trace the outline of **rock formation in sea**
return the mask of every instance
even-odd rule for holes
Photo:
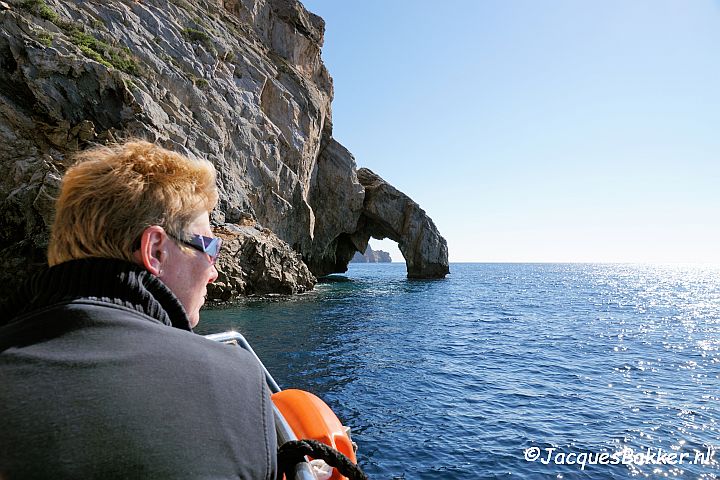
[[[364,253],[356,252],[350,262],[351,263],[388,263],[393,262],[389,253],[381,250],[373,250],[369,244]]]
[[[365,191],[363,210],[355,236],[361,240],[361,244],[365,245],[371,236],[378,239],[389,238],[397,242],[398,246],[406,261],[408,277],[415,278],[442,278],[449,273],[447,244],[430,218],[413,200],[386,182],[379,176],[367,168],[362,168],[357,171],[358,178]]]
[[[54,201],[63,174],[77,150],[139,136],[194,158],[209,159],[217,167],[220,202],[211,219],[218,234],[227,235],[229,247],[220,260],[221,278],[210,294],[217,298],[270,291],[295,292],[312,288],[315,276],[344,271],[355,252],[364,250],[370,236],[396,239],[407,261],[409,276],[442,277],[447,271],[447,246],[430,219],[415,203],[388,184],[357,168],[353,155],[333,138],[331,114],[332,80],[320,57],[325,23],[295,0],[120,0],[106,3],[74,0],[0,0],[0,281],[12,286],[43,265]]]
[[[215,234],[223,239],[223,249],[227,251],[218,260],[218,279],[213,283],[208,285],[208,297],[215,300],[227,301],[242,295],[270,293],[280,293],[289,294],[298,293],[312,289],[316,280],[302,260],[300,254],[294,251],[284,242],[267,229],[263,229],[256,225],[238,225],[226,223],[225,225],[215,228]]]

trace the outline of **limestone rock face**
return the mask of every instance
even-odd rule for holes
[[[332,82],[320,58],[325,23],[293,0],[197,1],[175,0],[94,2],[63,0],[28,2],[16,0],[0,11],[0,250],[1,280],[18,279],[43,264],[53,203],[62,174],[70,164],[73,153],[94,144],[141,137],[194,158],[204,158],[216,165],[221,202],[211,218],[216,225],[252,217],[298,251],[309,255],[313,248],[314,214],[307,201],[324,130],[331,133],[330,118]]]
[[[119,0],[110,2],[71,0],[5,0],[0,14],[0,281],[12,286],[44,264],[49,229],[53,216],[53,204],[63,173],[72,162],[72,154],[90,146],[141,137],[194,158],[207,159],[217,167],[220,202],[210,218],[215,226],[252,220],[298,254],[316,276],[344,270],[355,251],[364,245],[358,230],[372,214],[363,213],[368,201],[352,155],[332,138],[331,107],[333,84],[320,56],[324,32],[324,20],[304,9],[298,0]],[[263,290],[249,285],[252,276],[230,275],[243,281],[228,287],[232,293]],[[413,272],[419,271],[414,265],[431,265],[437,259],[431,255],[431,261],[412,259]],[[306,287],[301,279],[298,291]]]
[[[365,189],[365,198],[363,210],[357,231],[354,236],[358,244],[367,244],[370,237],[381,239],[389,238],[397,242],[398,246],[406,261],[409,278],[443,278],[449,271],[447,243],[438,231],[433,222],[419,206],[407,196],[395,188],[369,169],[362,168],[357,171],[358,178]]]
[[[391,263],[392,261],[391,257],[389,253],[381,250],[373,250],[368,244],[368,246],[364,253],[356,252],[351,261],[351,263]]]
[[[363,207],[365,192],[357,177],[355,161],[350,152],[333,139],[323,136],[323,144],[312,179],[309,202],[315,213],[316,219],[313,231],[313,248],[306,257],[306,261],[312,271],[319,276],[331,273],[346,271],[348,263],[357,249],[350,236],[356,231]]]
[[[214,233],[223,239],[223,250],[217,262],[218,278],[214,283],[208,285],[208,299],[213,300],[230,300],[242,295],[274,293],[292,294],[305,292],[312,289],[316,280],[302,260],[300,255],[270,232],[255,226],[242,226],[228,224],[215,228]]]

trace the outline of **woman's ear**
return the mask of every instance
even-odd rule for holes
[[[162,265],[166,256],[166,242],[168,239],[167,235],[162,227],[154,225],[145,229],[141,235],[140,248],[133,253],[136,262],[144,267],[147,271],[156,276],[162,275]]]

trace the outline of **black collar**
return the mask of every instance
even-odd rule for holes
[[[97,258],[73,260],[51,267],[31,277],[17,293],[7,303],[0,308],[0,326],[11,323],[20,316],[31,311],[63,302],[84,298],[121,305],[139,311],[168,325],[185,330],[192,331],[188,317],[182,305],[172,292],[159,280],[140,266],[124,260]]]

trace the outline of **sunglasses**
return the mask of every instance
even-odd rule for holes
[[[208,237],[196,234],[192,234],[190,240],[186,240],[167,234],[172,238],[178,242],[206,254],[210,257],[211,264],[214,264],[220,252],[222,241],[220,237]]]

